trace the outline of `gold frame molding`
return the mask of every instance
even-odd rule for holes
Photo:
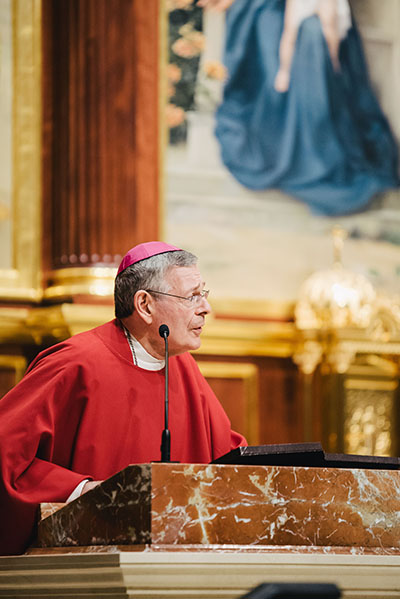
[[[38,301],[42,298],[40,275],[41,201],[41,176],[40,172],[41,156],[41,0],[12,0],[13,80],[13,190],[12,195],[13,211],[13,268],[0,270],[0,298],[9,300]]]
[[[43,295],[45,299],[55,299],[59,300],[81,295],[87,295],[95,297],[103,297],[112,299],[114,290],[114,281],[116,274],[117,268],[104,266],[100,267],[67,268],[55,270],[49,273],[48,280],[49,286],[44,290]]]

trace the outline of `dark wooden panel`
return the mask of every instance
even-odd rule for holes
[[[248,362],[235,363],[228,361],[200,361],[199,366],[202,373],[205,377],[224,408],[231,422],[232,428],[244,435],[250,444],[257,444],[259,436],[258,415],[258,371],[256,366]]]
[[[247,431],[248,425],[247,419],[246,400],[247,400],[245,386],[243,379],[232,379],[226,378],[206,377],[214,392],[219,399],[230,419],[233,430],[239,431],[247,437],[248,435]]]
[[[199,363],[201,369],[226,410],[234,427],[245,435],[248,430],[252,430],[250,444],[292,443],[305,441],[305,430],[303,398],[303,380],[296,366],[290,359],[266,357],[236,356],[211,356],[195,354],[196,359]],[[238,376],[216,376],[209,372],[206,365],[210,364],[231,365],[233,368],[246,365],[251,365],[256,369],[255,392],[255,397],[250,407],[247,403],[250,396],[245,385],[245,379]]]
[[[290,443],[304,441],[304,427],[302,397],[302,391],[298,369],[289,359],[267,358],[259,362],[260,370],[260,443]]]

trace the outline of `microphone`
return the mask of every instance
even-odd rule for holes
[[[170,449],[171,441],[170,432],[168,426],[168,410],[169,406],[168,391],[168,343],[169,329],[166,324],[162,324],[159,328],[159,335],[164,339],[165,345],[165,388],[164,411],[164,429],[162,433],[161,444],[161,462],[170,462]]]

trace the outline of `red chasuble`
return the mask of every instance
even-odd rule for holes
[[[89,331],[75,336],[42,352],[32,364],[23,380],[0,401],[0,462],[2,479],[0,485],[0,554],[22,553],[32,538],[37,504],[41,502],[63,502],[84,478],[105,479],[132,463],[142,463],[160,460],[161,433],[164,427],[164,371],[147,371],[135,366],[125,334],[116,320]],[[206,463],[241,445],[246,445],[245,438],[230,430],[230,423],[222,407],[202,375],[191,355],[187,353],[169,359],[169,425],[171,432],[171,460],[183,463]]]

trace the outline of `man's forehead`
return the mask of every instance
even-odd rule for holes
[[[202,276],[196,264],[191,266],[173,266],[167,271],[165,279],[171,284],[180,284],[186,287],[192,288],[196,288],[202,284]]]

